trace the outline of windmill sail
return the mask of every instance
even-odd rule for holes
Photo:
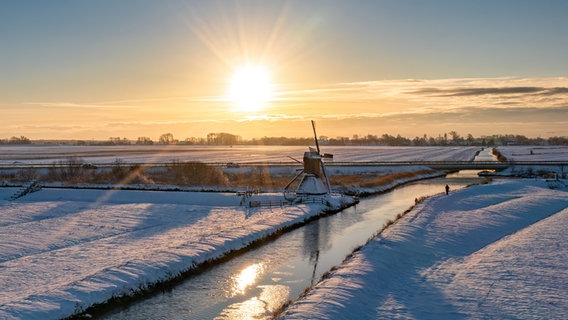
[[[314,138],[316,145],[317,151],[319,158],[319,163],[320,163],[324,178],[325,178],[327,188],[329,194],[331,191],[331,186],[328,175],[327,174],[325,165],[323,161],[323,156],[321,154],[319,143],[316,131],[315,123],[314,120],[311,120],[313,130],[314,134]]]
[[[319,154],[321,153],[320,150],[319,144],[316,131],[315,124],[314,120],[311,120],[311,122],[314,134],[314,138],[316,145],[318,155]]]

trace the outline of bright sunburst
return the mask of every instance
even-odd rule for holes
[[[248,65],[236,69],[234,74],[231,79],[230,86],[230,91],[228,97],[233,104],[235,111],[250,113],[254,113],[260,111],[266,107],[271,99],[272,99],[273,89],[269,72],[266,68],[260,65]]]

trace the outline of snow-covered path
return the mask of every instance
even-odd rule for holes
[[[0,200],[0,304],[0,319],[56,319],[68,316],[95,303],[101,303],[112,297],[131,293],[159,281],[169,279],[198,264],[221,256],[232,250],[241,248],[284,227],[321,213],[324,207],[316,204],[277,208],[248,209],[239,205],[240,198],[233,194],[173,192],[44,189],[15,201]]]
[[[371,241],[318,285],[304,298],[291,305],[282,318],[287,319],[548,319],[568,319],[568,254],[566,229],[568,225],[568,195],[567,191],[551,190],[543,181],[510,180],[461,190],[446,196],[438,196],[427,200]]]

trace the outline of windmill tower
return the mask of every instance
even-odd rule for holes
[[[321,195],[327,194],[331,192],[331,187],[324,163],[322,154],[321,154],[314,121],[311,120],[316,147],[316,149],[310,148],[310,151],[305,152],[303,158],[303,169],[285,186],[285,190],[295,181],[301,176],[302,176],[301,180],[296,190],[296,194],[300,196]],[[326,156],[332,156],[327,154],[326,154]]]

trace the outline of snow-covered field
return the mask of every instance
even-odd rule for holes
[[[321,214],[325,207],[321,204],[316,204],[252,209],[238,205],[242,199],[234,194],[183,192],[154,192],[148,191],[44,189],[14,201],[6,201],[16,188],[0,188],[0,300],[0,319],[57,319],[71,315],[95,303],[101,303],[115,296],[130,294],[151,284],[171,278],[207,260],[218,258],[230,251],[241,248],[282,228],[299,223],[312,216]],[[335,208],[340,206],[340,197],[329,198]],[[265,201],[278,195],[263,195]]]
[[[487,185],[475,186],[452,193],[428,199],[372,240],[312,290],[307,296],[291,305],[281,318],[286,319],[568,319],[568,232],[568,193],[566,188],[551,190],[543,180],[501,180]]]
[[[516,161],[568,161],[568,146],[500,146],[502,147],[495,148],[509,160]]]
[[[510,166],[509,168],[492,173],[492,175],[499,176],[536,177],[534,176],[553,178],[566,178],[568,173],[566,166],[568,162],[568,147],[564,146],[502,146],[495,149],[500,153],[507,158],[508,161],[516,162],[531,161],[550,162],[561,163],[554,165],[520,165]]]
[[[276,162],[292,162],[289,156],[301,160],[304,152],[308,150],[307,146],[235,146],[231,147],[213,146],[140,146],[134,145],[126,146],[26,146],[0,145],[0,165],[47,164],[64,161],[73,156],[81,158],[85,163],[100,164],[111,164],[118,159],[126,163],[138,163],[145,164],[168,163],[174,160],[183,161],[197,161],[213,163]],[[439,161],[449,160],[460,161],[470,161],[481,147],[392,147],[378,146],[342,147],[322,146],[322,152],[334,154],[334,161],[342,162],[355,161],[420,161],[424,160]]]
[[[284,315],[284,319],[377,319],[381,318],[430,319],[446,318],[561,319],[568,317],[568,252],[566,248],[568,219],[568,190],[563,188],[552,190],[544,180],[501,180],[488,185],[477,186],[428,199],[365,246],[321,283],[305,298],[292,305]],[[322,212],[323,206],[319,204],[253,209],[238,206],[241,198],[233,194],[216,193],[49,189],[43,189],[15,201],[0,201],[0,319],[59,319],[115,296],[132,293],[156,282],[171,278],[198,264],[244,246],[281,228]],[[0,188],[0,199],[7,199],[17,188]]]
[[[235,146],[231,147],[217,146],[185,146],[181,145],[163,146],[141,146],[137,145],[123,146],[52,146],[30,145],[0,145],[0,165],[43,164],[49,165],[58,162],[66,161],[71,157],[80,157],[85,163],[102,164],[112,164],[118,159],[126,163],[152,164],[169,163],[173,161],[198,161],[212,163],[277,162],[291,162],[290,156],[300,160],[303,154],[307,150],[307,146]],[[396,161],[470,161],[482,147],[449,146],[413,147],[366,146],[322,146],[322,152],[333,154],[335,162]],[[496,148],[510,160],[519,161],[560,161],[568,159],[568,146],[501,146]]]
[[[540,311],[545,318],[567,318],[568,274],[565,230],[568,225],[568,195],[565,188],[552,190],[541,180],[512,180],[475,187],[427,200],[363,249],[312,292],[307,298],[292,306],[285,317],[342,319],[363,318],[539,318],[533,310]],[[217,258],[286,227],[321,213],[325,207],[320,204],[250,209],[240,206],[241,197],[226,193],[54,189],[46,188],[13,201],[7,201],[17,188],[3,187],[0,193],[0,319],[56,319],[74,314],[93,304],[146,288],[150,284],[172,278],[202,262]],[[286,161],[288,155],[300,158],[306,147],[184,147],[175,151],[124,147],[73,147],[1,146],[0,163],[51,163],[84,150],[81,156],[86,162],[109,163],[119,158],[127,162],[159,163],[173,160],[219,162]],[[324,152],[334,153],[336,161],[472,160],[479,147],[324,147]],[[564,155],[563,151],[544,151],[534,148],[531,160],[547,160],[552,153]],[[331,174],[347,170],[363,174],[378,169],[369,167],[339,168],[330,167]],[[530,153],[530,149],[516,149],[515,154]],[[383,168],[379,170],[397,172],[400,168]]]

